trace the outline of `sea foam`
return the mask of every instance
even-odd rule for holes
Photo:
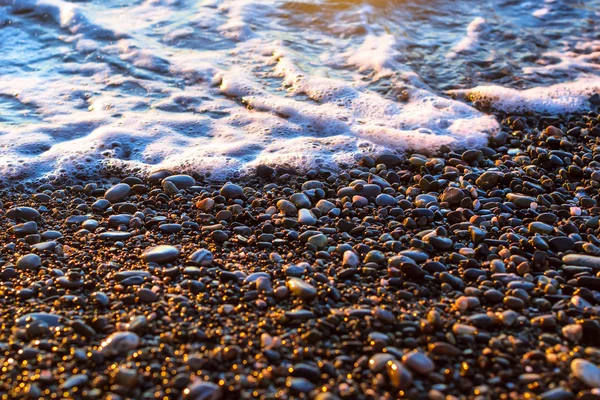
[[[585,38],[550,47],[540,59],[523,67],[522,78],[534,77],[526,90],[494,84],[465,87],[463,77],[456,84],[459,89],[450,93],[436,88],[437,77],[459,69],[463,63],[481,52],[493,54],[491,37],[500,37],[493,18],[473,3],[460,20],[440,29],[428,24],[431,18],[444,18],[444,11],[464,6],[444,3],[432,11],[408,5],[395,7],[370,1],[342,5],[327,1],[305,2],[242,0],[147,0],[128,3],[117,0],[74,2],[63,0],[0,0],[0,38],[6,51],[0,55],[3,76],[0,80],[0,138],[0,178],[6,181],[45,177],[92,177],[117,169],[146,173],[161,169],[210,174],[219,179],[248,171],[260,164],[291,166],[298,169],[323,168],[334,170],[357,161],[362,155],[404,151],[435,152],[442,147],[469,148],[486,145],[488,136],[499,129],[496,119],[472,106],[467,100],[485,100],[495,108],[513,112],[528,110],[553,113],[585,110],[587,98],[597,90],[597,47]],[[540,85],[538,79],[568,74],[570,82],[556,86]],[[576,64],[582,66],[576,73],[565,73]],[[540,20],[533,16],[530,25]]]

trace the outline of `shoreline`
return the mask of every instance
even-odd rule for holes
[[[171,176],[127,177],[111,188],[81,185],[59,188],[45,183],[36,193],[6,189],[0,197],[3,249],[0,270],[1,327],[0,332],[0,391],[15,397],[41,398],[57,392],[75,398],[164,398],[207,399],[230,398],[315,398],[320,399],[490,397],[540,396],[546,400],[590,395],[600,389],[600,349],[595,345],[600,329],[600,259],[599,218],[600,158],[597,148],[600,126],[597,112],[559,117],[507,117],[488,147],[428,157],[386,154],[339,173],[279,174],[268,167],[232,183],[198,182],[186,175]]]

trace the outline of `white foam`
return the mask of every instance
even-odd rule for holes
[[[550,13],[550,9],[548,7],[544,7],[534,11],[532,14],[533,16],[538,18],[542,18]]]
[[[488,104],[495,109],[513,113],[530,111],[534,112],[554,114],[579,112],[589,110],[590,105],[588,100],[593,95],[600,92],[600,77],[586,77],[578,80],[545,87],[537,87],[525,90],[519,90],[495,86],[479,86],[471,89],[450,91],[450,93],[472,101],[480,101]]]
[[[557,76],[566,75],[573,77],[583,73],[591,73],[600,71],[600,63],[597,61],[600,60],[600,40],[584,41],[571,49],[566,49],[563,51],[553,51],[545,52],[539,62],[539,66],[522,68],[525,74],[535,74],[545,76]],[[552,60],[552,62],[545,61]]]
[[[499,129],[496,120],[463,102],[451,99],[427,86],[409,63],[420,57],[413,42],[385,26],[388,20],[380,14],[384,5],[358,2],[341,5],[328,2],[282,4],[279,0],[145,0],[126,4],[116,0],[76,2],[61,0],[0,0],[0,21],[14,21],[0,28],[8,47],[0,60],[13,60],[0,80],[0,108],[6,99],[17,122],[0,122],[0,179],[68,175],[96,175],[104,168],[119,168],[150,172],[161,169],[212,173],[217,178],[227,177],[265,163],[306,169],[316,167],[333,169],[354,162],[363,154],[411,150],[430,153],[444,146],[471,148],[485,145],[488,135]],[[530,76],[563,72],[577,64],[591,76],[562,86],[518,91],[495,86],[476,88],[454,94],[491,102],[494,107],[507,110],[584,110],[588,95],[597,89],[595,47],[581,47],[565,53],[552,72],[545,64],[527,71]],[[482,48],[492,21],[486,16],[472,19],[459,29],[467,35],[453,46],[454,58]],[[319,6],[318,14],[301,16],[301,7]],[[335,9],[333,17],[328,19],[327,9]]]
[[[485,19],[481,17],[476,17],[467,27],[466,32],[466,36],[457,43],[451,50],[446,57],[453,58],[457,57],[459,53],[473,52],[478,48],[482,34],[484,33],[487,27],[487,23]]]

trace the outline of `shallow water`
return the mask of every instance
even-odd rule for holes
[[[470,147],[484,145],[488,135],[498,129],[497,120],[462,99],[480,100],[494,108],[515,112],[559,113],[587,110],[589,96],[600,91],[600,0],[512,1],[286,0],[137,0],[0,0],[0,136],[0,175],[2,180],[62,176],[94,176],[102,170],[116,168],[154,170],[163,168],[211,173],[222,178],[263,163],[309,168],[317,166],[334,169],[341,164],[354,162],[360,154],[387,151],[434,151],[441,146]]]

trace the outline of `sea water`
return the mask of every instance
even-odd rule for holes
[[[492,110],[553,114],[587,111],[590,97],[600,91],[600,0],[557,0],[535,1],[497,0],[97,0],[0,0],[0,179],[4,182],[34,178],[93,177],[114,169],[142,173],[163,169],[201,172],[219,179],[248,171],[260,164],[288,166],[299,169],[324,168],[334,170],[354,163],[364,154],[410,151],[432,153],[443,147],[468,148],[486,145],[488,136],[500,129]]]

